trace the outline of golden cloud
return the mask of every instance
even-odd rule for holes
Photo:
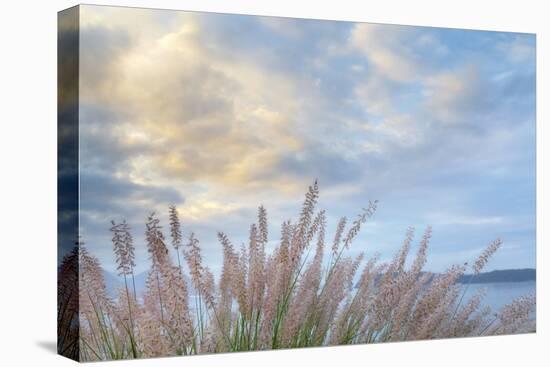
[[[149,19],[158,15],[139,12],[134,20],[126,14],[123,20],[116,16],[117,8],[99,8],[87,9],[83,29],[83,47],[87,46],[86,29],[106,24],[110,33],[127,32],[127,48],[103,66],[90,60],[83,62],[81,94],[83,102],[107,107],[120,115],[116,125],[103,127],[117,136],[119,144],[127,147],[137,145],[146,147],[142,152],[129,157],[131,170],[128,175],[135,182],[177,180],[181,182],[206,181],[211,185],[243,187],[259,187],[263,182],[263,176],[272,181],[278,177],[267,173],[275,167],[281,155],[302,150],[303,143],[292,127],[300,107],[297,88],[293,79],[286,75],[266,69],[208,40],[194,14],[184,12],[174,19],[171,31],[154,29],[146,36],[141,28],[144,23],[149,28],[159,23]],[[95,74],[94,67],[104,67],[104,79],[91,81],[84,76],[88,73]],[[289,184],[289,177],[280,177],[281,184],[287,189],[296,185]],[[93,57],[94,52],[87,52],[88,57]]]

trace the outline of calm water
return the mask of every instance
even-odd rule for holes
[[[524,281],[522,282],[489,283],[477,284],[470,284],[465,296],[465,300],[474,295],[479,289],[486,288],[486,295],[484,299],[484,304],[490,306],[492,310],[496,312],[503,306],[509,303],[516,298],[521,297],[519,296],[534,294],[536,290],[536,281]]]

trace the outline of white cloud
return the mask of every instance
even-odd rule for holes
[[[480,105],[487,98],[486,91],[487,86],[481,82],[481,76],[476,68],[471,66],[466,66],[459,70],[443,72],[427,78],[425,85],[426,100],[427,110],[431,112],[434,118],[445,124],[460,123],[462,118],[469,110],[474,109],[476,105]]]
[[[389,80],[400,81],[409,81],[417,77],[418,67],[414,55],[405,45],[403,38],[406,33],[405,27],[363,23],[359,23],[353,29],[351,35],[350,44],[352,48],[361,52],[366,56],[368,60],[376,69],[376,71]]]
[[[475,226],[496,225],[501,224],[505,222],[505,218],[498,216],[479,216],[457,215],[452,215],[452,213],[433,213],[428,215],[431,221],[435,225],[448,225],[452,226],[456,225],[463,226]]]
[[[527,61],[534,62],[536,54],[535,42],[534,35],[518,34],[510,40],[505,42],[500,42],[496,47],[505,54],[512,62],[517,63],[523,63]]]

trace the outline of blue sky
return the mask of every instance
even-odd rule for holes
[[[114,269],[109,230],[110,219],[128,219],[135,232],[139,272],[149,266],[143,237],[145,216],[156,210],[166,225],[168,204],[178,205],[185,235],[195,232],[203,247],[206,260],[215,271],[221,263],[221,250],[215,232],[222,230],[237,244],[245,240],[259,204],[264,204],[269,212],[271,247],[279,237],[279,224],[284,220],[297,217],[306,188],[317,177],[321,188],[320,208],[327,209],[330,239],[340,216],[354,217],[370,200],[379,199],[379,210],[355,243],[351,252],[379,253],[386,260],[400,247],[408,225],[417,228],[417,239],[426,225],[431,224],[434,232],[427,268],[438,272],[453,264],[474,260],[487,244],[499,236],[504,244],[487,269],[535,267],[535,35],[525,34],[295,19],[88,6],[81,7],[80,155],[81,173],[81,232],[90,249],[99,256],[108,270]]]

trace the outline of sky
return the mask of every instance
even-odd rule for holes
[[[206,263],[217,273],[221,265],[221,249],[215,234],[222,230],[237,246],[246,240],[260,204],[266,206],[270,227],[268,251],[278,243],[281,222],[298,216],[307,187],[318,178],[320,190],[319,208],[327,210],[329,240],[343,215],[352,220],[370,200],[379,200],[378,210],[355,241],[349,253],[380,254],[382,260],[390,259],[402,244],[408,226],[416,227],[415,249],[426,225],[434,227],[426,269],[440,272],[453,264],[472,263],[490,241],[501,237],[503,245],[486,269],[535,267],[535,35],[527,34],[299,19],[92,6],[80,6],[80,230],[82,238],[108,271],[115,271],[109,221],[126,219],[131,225],[136,244],[137,273],[149,267],[144,235],[146,218],[152,211],[157,212],[168,235],[168,205],[177,205],[185,237],[193,231],[201,243]]]

